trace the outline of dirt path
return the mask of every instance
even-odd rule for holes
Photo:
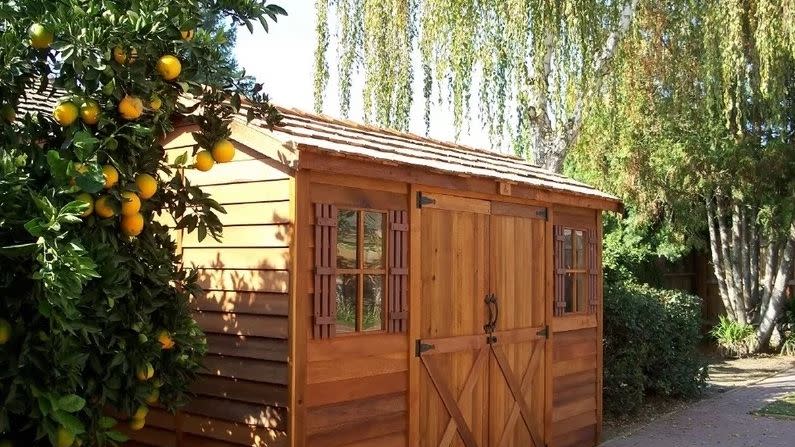
[[[688,447],[692,446],[727,447],[795,447],[795,421],[776,419],[751,415],[749,412],[758,409],[768,402],[784,395],[795,391],[795,369],[789,369],[778,374],[755,383],[748,384],[742,383],[739,387],[701,401],[683,410],[660,418],[648,425],[627,436],[618,437],[601,445],[605,447]],[[727,380],[732,378],[731,371],[726,371]]]

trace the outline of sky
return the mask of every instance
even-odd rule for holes
[[[280,18],[277,24],[271,24],[269,33],[265,33],[260,27],[252,34],[244,27],[238,30],[235,52],[239,65],[265,85],[265,89],[275,104],[310,111],[314,109],[313,86],[315,39],[315,15],[314,0],[282,0],[274,2],[287,10],[289,16]],[[450,109],[443,104],[432,107],[431,137],[451,141],[456,138]],[[483,130],[483,125],[477,122],[477,113],[473,112],[469,129],[463,130],[458,141],[464,144],[485,149],[490,148],[488,137]],[[328,58],[332,75],[327,90],[324,113],[336,117],[340,117],[335,70],[335,49],[332,45]],[[415,76],[414,100],[412,107],[410,132],[424,134],[423,107],[421,76]],[[357,75],[353,81],[353,95],[351,103],[351,119],[359,121],[363,120],[361,95],[362,77]]]

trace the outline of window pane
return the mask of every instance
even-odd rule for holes
[[[586,305],[587,287],[586,283],[587,279],[587,274],[583,273],[577,273],[576,276],[576,303],[577,301],[576,310],[578,312],[584,312],[587,310]]]
[[[358,225],[357,212],[350,210],[339,210],[338,216],[337,239],[337,268],[357,268],[357,237]]]
[[[564,264],[565,268],[572,268],[573,258],[573,254],[572,245],[573,247],[572,238],[572,229],[564,229]]]
[[[365,212],[364,217],[364,268],[383,268],[384,264],[384,214],[375,212]]]
[[[364,275],[363,318],[363,327],[364,331],[379,330],[383,329],[382,322],[384,281],[384,276],[380,275]]]
[[[585,269],[585,238],[584,231],[579,230],[575,231],[575,235],[574,239],[576,252],[575,257],[575,269]]]
[[[574,312],[573,304],[574,306],[574,288],[573,273],[565,273],[564,291],[565,303],[565,312]]]
[[[354,332],[356,329],[356,305],[357,297],[358,275],[337,275],[336,299],[337,308],[336,331],[339,333]]]

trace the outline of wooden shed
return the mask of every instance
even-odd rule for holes
[[[167,444],[180,446],[285,445],[320,447],[345,446],[493,446],[584,446],[597,444],[600,435],[602,354],[601,338],[601,211],[621,209],[620,201],[586,185],[546,171],[514,157],[292,110],[283,110],[285,124],[271,132],[258,122],[235,121],[231,137],[238,149],[236,160],[205,173],[189,173],[189,179],[215,196],[226,207],[224,242],[198,242],[192,235],[181,239],[184,265],[199,268],[207,297],[196,302],[196,317],[209,336],[208,373],[196,386],[197,398],[180,416],[164,418],[163,428],[176,432]],[[173,158],[194,146],[189,127],[178,129],[165,145]],[[149,433],[155,446],[165,445],[157,433]]]
[[[245,123],[245,110],[233,124],[231,138],[237,149],[235,160],[204,172],[185,172],[192,184],[201,185],[227,209],[223,242],[197,240],[196,236],[176,233],[185,266],[199,269],[206,296],[193,302],[195,317],[207,334],[209,353],[191,405],[175,416],[153,409],[146,428],[133,434],[132,446],[438,447],[594,446],[599,442],[602,414],[601,212],[622,208],[617,198],[561,175],[551,173],[515,157],[284,108],[283,126],[270,131],[260,122]],[[190,126],[182,126],[164,141],[168,156],[174,158],[194,147]]]

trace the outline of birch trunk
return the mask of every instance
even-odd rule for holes
[[[723,303],[727,313],[731,318],[736,313],[732,302],[729,297],[723,267],[723,262],[721,258],[720,240],[718,235],[716,215],[715,214],[715,207],[712,197],[708,197],[706,201],[706,205],[712,263],[714,273],[718,283],[719,294]]]
[[[783,310],[786,298],[786,285],[792,265],[793,255],[793,251],[795,251],[795,221],[790,226],[788,240],[784,245],[776,271],[774,280],[769,299],[767,301],[767,306],[760,309],[761,320],[757,329],[757,350],[765,349],[768,345],[777,320]]]
[[[736,263],[734,254],[732,248],[732,236],[726,222],[729,218],[721,196],[716,199],[717,219],[721,253],[723,274],[726,285],[727,293],[733,312],[729,316],[732,320],[742,324],[747,324],[747,320],[745,312],[745,306],[741,299],[741,283],[735,267]]]

